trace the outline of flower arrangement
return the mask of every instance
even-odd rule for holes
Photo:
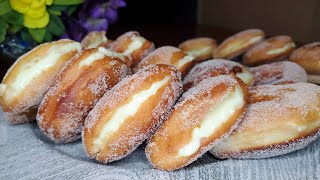
[[[109,24],[117,21],[118,14],[116,9],[127,6],[124,0],[45,0],[0,0],[0,43],[2,43],[9,37],[13,35],[19,36],[22,40],[26,42],[41,43],[55,39],[62,38],[68,38],[80,41],[88,32],[98,30],[107,30]]]

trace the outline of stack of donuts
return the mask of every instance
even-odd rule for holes
[[[32,122],[35,118],[42,132],[55,143],[67,143],[82,139],[83,147],[88,157],[105,164],[124,158],[145,141],[147,142],[145,149],[146,156],[154,168],[169,171],[185,167],[207,152],[218,158],[234,158],[239,159],[271,157],[288,153],[303,148],[316,139],[320,132],[320,86],[307,82],[307,73],[320,74],[320,43],[308,44],[297,49],[293,40],[288,36],[276,36],[265,40],[265,33],[258,29],[250,29],[235,34],[218,45],[214,39],[205,37],[191,39],[181,43],[178,47],[164,46],[156,49],[153,43],[135,31],[126,32],[115,40],[110,40],[105,36],[105,32],[90,32],[81,43],[65,39],[40,45],[18,59],[8,71],[0,86],[0,103],[6,119],[9,123],[16,124]]]

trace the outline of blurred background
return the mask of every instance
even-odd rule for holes
[[[262,28],[269,36],[278,35],[291,35],[297,42],[306,43],[320,39],[320,0],[307,0],[303,1],[299,0],[266,0],[262,1],[248,0],[176,0],[172,1],[168,0],[159,0],[155,1],[141,0],[137,1],[133,0],[127,0],[127,7],[119,10],[119,20],[116,26],[132,26],[139,30],[143,30],[146,27],[154,26],[159,27],[159,31],[150,32],[150,35],[155,34],[159,34],[162,29],[163,25],[171,26],[177,28],[172,30],[174,33],[178,33],[179,38],[189,38],[193,35],[203,36],[210,36],[218,39],[222,39],[231,32],[238,31],[250,28]],[[170,34],[166,31],[167,36],[164,40],[159,39],[160,43],[171,42],[170,38],[175,35]],[[109,30],[115,35],[121,34],[113,31],[112,26]],[[224,33],[220,31],[227,31]]]

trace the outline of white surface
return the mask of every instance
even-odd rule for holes
[[[225,179],[257,179],[261,180],[266,179],[320,179],[320,140],[319,138],[305,149],[282,156],[272,158],[257,160],[217,160],[207,153],[201,158],[189,166],[180,170],[172,172],[166,172],[153,169],[145,157],[143,146],[140,146],[137,150],[127,157],[119,161],[105,165],[99,164],[87,158],[82,147],[81,141],[65,145],[56,145],[43,136],[36,123],[20,125],[9,125],[4,119],[0,111],[0,180],[23,179],[66,179],[70,180],[87,179],[119,179],[123,180],[130,179],[146,180],[167,179]]]

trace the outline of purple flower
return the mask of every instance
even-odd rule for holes
[[[97,19],[89,18],[84,22],[81,22],[81,23],[89,32],[92,31],[103,31],[107,30],[108,26],[108,20],[104,18]]]
[[[62,35],[63,36],[68,37],[72,39],[77,41],[81,41],[84,36],[88,33],[88,30],[83,26],[75,19],[69,16],[65,13],[63,11],[61,18],[63,21],[66,28],[66,29],[67,36],[66,35],[66,34]]]
[[[62,14],[62,19],[66,27],[66,33],[60,37],[68,37],[77,41],[81,41],[86,34],[91,31],[107,31],[109,23],[115,23],[118,18],[118,14],[117,9],[121,7],[125,7],[126,5],[125,0],[86,0],[82,5],[79,11],[78,15],[78,19],[69,16],[65,13]]]
[[[110,23],[114,23],[116,22],[118,18],[118,14],[117,10],[116,10],[112,8],[108,7],[105,14],[105,18],[107,18]]]
[[[126,4],[124,0],[110,0],[110,7],[114,8],[112,9],[117,9],[121,7],[126,7]]]

